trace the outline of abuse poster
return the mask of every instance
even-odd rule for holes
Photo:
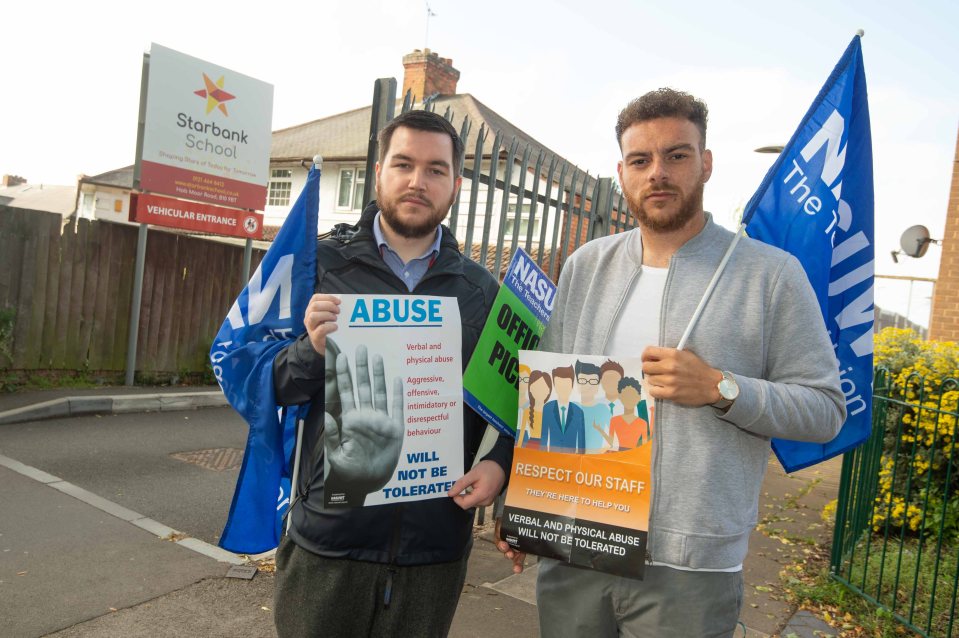
[[[513,436],[516,431],[516,417],[517,391],[522,388],[530,372],[520,364],[518,354],[521,349],[535,350],[551,316],[556,289],[555,285],[524,250],[518,247],[510,262],[477,345],[464,373],[464,397],[468,405],[489,423],[505,434]]]
[[[447,497],[447,492],[463,473],[463,426],[461,324],[456,298],[400,295],[339,295],[341,302],[336,331],[327,336],[326,364],[325,467],[325,503],[327,507],[358,507]]]
[[[647,405],[641,370],[641,359],[525,351],[520,351],[520,363],[530,370],[528,382],[520,395],[516,444],[500,536],[515,550],[552,558],[613,574],[642,579],[645,563],[649,513],[652,440],[655,434],[652,404]]]

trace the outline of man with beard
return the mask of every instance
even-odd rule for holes
[[[326,357],[344,358],[327,344],[340,308],[337,293],[434,295],[457,298],[462,324],[462,359],[465,366],[476,344],[499,286],[487,270],[463,256],[450,230],[441,225],[459,189],[463,141],[443,117],[426,111],[412,111],[396,118],[379,133],[379,160],[376,166],[376,200],[366,208],[356,226],[341,225],[318,243],[317,287],[304,316],[306,333],[276,357],[273,368],[277,401],[284,405],[309,403],[299,480],[291,507],[291,525],[276,553],[275,621],[279,637],[393,635],[446,636],[463,586],[472,540],[473,507],[489,505],[502,489],[512,456],[512,439],[503,435],[487,455],[472,465],[486,425],[472,410],[464,411],[464,467],[473,468],[456,482],[446,497],[400,504],[352,508],[324,507],[324,465],[336,477],[339,458],[365,459],[349,467],[351,483],[367,487],[385,484],[394,465],[384,441],[402,437],[405,429],[396,407],[388,411],[382,360],[359,349],[356,363],[358,398],[365,408],[348,413],[333,406],[325,412],[324,387],[351,382],[347,366],[327,366]],[[335,384],[326,378],[335,369]],[[347,418],[363,411],[363,419]]]
[[[734,235],[716,224],[703,207],[703,189],[712,172],[713,156],[705,146],[707,108],[703,102],[679,90],[659,89],[634,100],[620,113],[615,131],[623,154],[618,166],[620,183],[639,229],[592,241],[574,253],[562,270],[554,313],[539,348],[554,352],[642,358],[645,390],[655,401],[647,566],[643,580],[614,576],[542,558],[536,592],[543,636],[731,636],[736,626],[743,595],[742,567],[749,535],[757,520],[758,498],[773,437],[826,443],[837,434],[846,415],[835,356],[813,291],[798,261],[783,251],[744,237],[737,245],[685,347],[678,351],[677,345]],[[520,571],[524,557],[498,544]]]

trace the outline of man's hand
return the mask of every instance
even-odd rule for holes
[[[506,478],[504,470],[495,462],[488,460],[483,460],[478,463],[454,484],[447,494],[464,510],[477,506],[489,506],[502,489]]]
[[[340,299],[330,294],[314,294],[311,298],[304,316],[304,324],[308,333],[310,341],[315,351],[321,355],[325,355],[326,349],[326,336],[337,329],[336,318],[339,312]]]
[[[494,532],[496,548],[500,551],[509,559],[513,561],[513,572],[517,574],[521,573],[525,566],[526,554],[512,549],[507,542],[501,539],[501,524],[502,518],[497,518],[495,524],[495,530]]]
[[[395,378],[391,415],[387,409],[387,395],[383,359],[378,355],[373,356],[373,381],[371,389],[367,350],[365,346],[359,346],[356,353],[357,389],[357,402],[353,396],[353,383],[346,355],[342,354],[336,357],[337,384],[342,406],[341,422],[338,427],[335,420],[327,414],[325,442],[327,457],[337,480],[348,484],[353,488],[369,493],[381,489],[392,477],[399,459],[404,433],[403,386],[401,378]]]
[[[668,400],[681,405],[696,407],[712,404],[721,399],[718,389],[718,384],[722,379],[722,372],[711,367],[690,351],[650,346],[642,352],[642,369],[645,377],[643,385],[650,396],[654,398]]]

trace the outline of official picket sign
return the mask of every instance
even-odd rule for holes
[[[137,159],[141,190],[243,209],[261,210],[265,207],[271,142],[273,87],[267,83],[153,43],[151,47],[141,154]]]
[[[131,208],[130,221],[174,228],[256,239],[261,239],[263,235],[263,217],[262,213],[227,208],[144,193],[140,193],[136,198],[136,206]]]
[[[553,283],[526,252],[518,248],[510,261],[503,284],[500,288],[473,355],[464,374],[464,396],[467,404],[488,422],[505,434],[514,435],[516,430],[516,408],[519,383],[519,350],[535,350],[551,315],[556,288]]]
[[[328,507],[357,507],[446,497],[449,490],[464,473],[461,329],[459,307],[455,298],[400,295],[343,295],[338,295],[341,301],[336,331],[327,338],[326,433],[326,475],[325,500]]]

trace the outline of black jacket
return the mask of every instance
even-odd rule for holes
[[[312,403],[304,427],[298,500],[292,509],[291,539],[303,548],[320,555],[402,565],[419,565],[459,560],[470,545],[473,511],[464,511],[449,498],[357,508],[324,509],[324,448],[323,441],[325,370],[324,357],[314,351],[306,333],[276,356],[274,363],[274,385],[278,403],[285,405]],[[443,225],[439,255],[412,293],[382,260],[371,227],[378,209],[375,202],[367,206],[356,226],[337,225],[330,237],[319,240],[317,248],[318,260],[317,293],[438,295],[457,298],[462,322],[462,352],[464,367],[474,349],[499,286],[487,270],[463,256],[452,233]],[[464,404],[464,468],[470,468],[487,424]],[[485,459],[494,460],[509,474],[513,440],[502,435]]]

